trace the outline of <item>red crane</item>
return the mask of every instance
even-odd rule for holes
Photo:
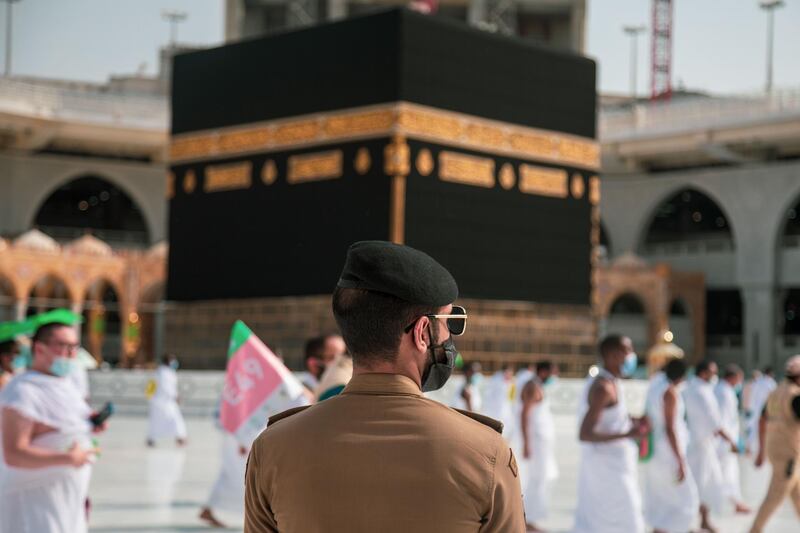
[[[671,81],[672,59],[672,0],[653,0],[652,7],[651,74],[651,100],[670,99],[672,91]]]

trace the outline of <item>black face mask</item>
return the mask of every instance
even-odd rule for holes
[[[422,376],[422,384],[421,388],[423,392],[429,392],[442,388],[448,380],[455,366],[456,357],[458,353],[451,335],[444,341],[438,345],[431,345],[429,349],[431,356],[431,363],[425,370]],[[437,360],[437,352],[443,355]]]

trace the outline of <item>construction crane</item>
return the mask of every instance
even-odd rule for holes
[[[667,100],[671,98],[672,89],[671,82],[672,58],[672,0],[652,0],[652,30],[651,53],[651,100]]]

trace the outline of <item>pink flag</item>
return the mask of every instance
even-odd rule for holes
[[[222,394],[220,417],[221,424],[226,431],[236,436],[240,442],[251,442],[265,427],[269,417],[290,408],[307,404],[302,384],[269,348],[241,321],[237,321],[232,328],[225,382]]]

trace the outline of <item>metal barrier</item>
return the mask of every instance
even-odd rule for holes
[[[143,415],[147,413],[147,400],[145,393],[147,382],[154,377],[154,371],[130,370],[120,370],[102,371],[90,371],[91,404],[98,407],[109,401],[114,402],[117,412],[124,414]],[[181,409],[185,416],[196,417],[213,417],[217,409],[224,381],[224,371],[178,371],[178,381]],[[554,414],[573,414],[577,412],[580,399],[585,383],[584,379],[562,378],[548,390]],[[638,415],[643,412],[647,381],[641,380],[626,380],[624,384],[625,401],[631,412]],[[426,395],[431,398],[446,404],[452,404],[464,382],[462,374],[451,377],[443,389]],[[485,385],[488,381],[488,377],[482,381]]]

